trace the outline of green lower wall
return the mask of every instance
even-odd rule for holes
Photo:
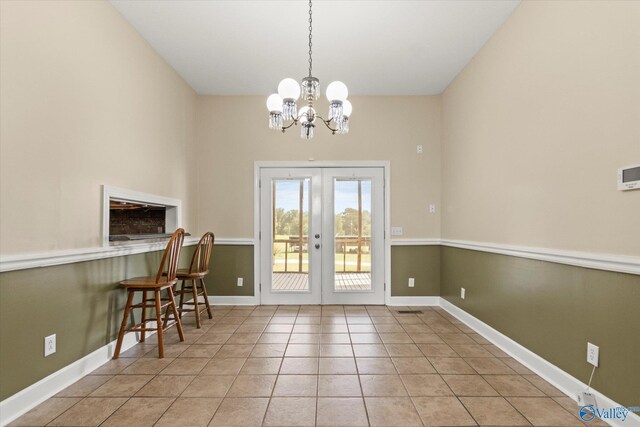
[[[118,285],[119,280],[156,273],[163,251],[142,254],[40,268],[0,273],[0,357],[0,400],[4,399],[114,340],[117,336],[127,295]],[[52,334],[57,334],[57,352],[46,359],[43,355],[43,338]],[[193,248],[187,247],[183,250],[182,265],[191,255]]]
[[[391,251],[391,296],[440,296],[440,246],[433,245],[429,246],[392,246]],[[408,278],[415,278],[415,286],[412,288],[408,287]]]
[[[254,296],[254,247],[251,245],[214,245],[210,263],[210,271],[209,275],[205,280],[207,288],[207,293],[211,296]],[[243,277],[243,287],[237,287],[237,278]]]
[[[640,400],[640,276],[591,269],[462,249],[442,247],[442,268],[441,296],[583,382],[588,382],[592,367],[586,361],[586,349],[588,341],[600,346],[600,365],[594,376],[592,387],[625,406],[639,406]],[[466,298],[461,300],[460,287],[466,288]]]

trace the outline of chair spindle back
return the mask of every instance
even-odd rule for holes
[[[189,270],[189,273],[204,273],[208,272],[209,264],[210,259],[215,238],[214,234],[212,232],[208,232],[203,235],[198,244],[194,253]]]
[[[181,251],[184,238],[184,229],[178,227],[172,235],[168,243],[163,255],[156,278],[156,283],[163,281],[163,275],[166,270],[166,279],[168,283],[176,279],[176,274],[178,266],[179,256]]]

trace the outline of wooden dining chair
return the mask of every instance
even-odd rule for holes
[[[180,288],[175,292],[180,295],[178,311],[180,317],[185,312],[195,312],[196,327],[201,329],[201,312],[206,310],[210,320],[212,317],[212,313],[208,298],[204,278],[209,274],[209,263],[214,243],[215,237],[212,232],[207,232],[201,238],[194,252],[189,269],[178,269],[176,278],[182,282]],[[192,296],[192,302],[186,302],[186,298]],[[203,305],[200,304],[199,297],[203,297]],[[184,307],[189,306],[189,308]]]
[[[120,353],[123,339],[126,332],[136,331],[141,333],[141,342],[145,341],[146,331],[157,331],[158,352],[160,358],[164,358],[163,339],[163,332],[176,324],[180,340],[184,341],[183,331],[176,305],[173,291],[173,287],[177,282],[176,274],[178,269],[178,262],[184,238],[184,230],[180,227],[172,234],[164,253],[156,276],[138,277],[121,281],[120,285],[127,290],[128,296],[113,358],[117,359]],[[133,317],[132,310],[136,308],[142,308],[141,322],[129,328],[127,326],[129,315]],[[151,308],[155,309],[156,328],[150,328],[147,324],[147,310]],[[162,308],[166,308],[166,314],[172,311],[174,315],[171,321],[162,321]],[[142,299],[140,303],[133,304],[135,292],[142,292]],[[147,293],[152,293],[153,297],[147,299]],[[166,291],[166,297],[162,298],[162,292]]]

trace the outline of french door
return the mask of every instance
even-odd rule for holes
[[[261,168],[260,173],[260,274],[261,304],[384,304],[384,168]]]

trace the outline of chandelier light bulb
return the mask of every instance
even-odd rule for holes
[[[289,99],[296,101],[300,97],[301,89],[299,83],[295,80],[291,78],[285,78],[279,83],[278,88],[278,93],[282,99],[286,100]]]
[[[326,92],[326,96],[329,101],[345,101],[348,96],[348,88],[343,82],[339,81],[334,81],[327,86]]]
[[[270,112],[279,112],[281,113],[283,109],[283,100],[281,96],[277,94],[273,94],[268,97],[266,104],[269,111]]]
[[[316,114],[314,109],[308,106],[304,106],[306,107],[302,107],[299,111],[299,119],[301,123],[305,123],[309,122],[311,123],[315,122]]]
[[[350,117],[350,116],[352,112],[352,105],[349,100],[344,100],[343,103],[342,107],[343,109],[343,113],[342,111],[343,116]]]

